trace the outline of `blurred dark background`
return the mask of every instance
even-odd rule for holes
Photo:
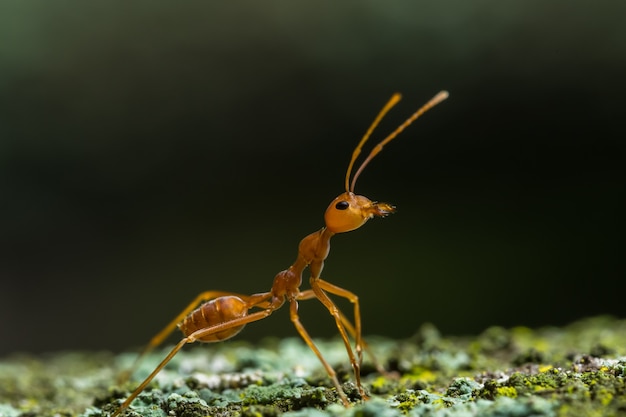
[[[2,2],[0,17],[0,354],[68,349],[124,349],[144,344],[201,290],[215,289],[251,293],[270,290],[274,275],[294,261],[299,240],[322,226],[325,207],[343,188],[344,173],[354,146],[393,91],[404,95],[373,136],[379,140],[440,89],[450,90],[450,99],[428,113],[388,147],[361,176],[356,192],[397,205],[398,214],[335,238],[323,277],[360,295],[365,333],[408,338],[424,322],[432,322],[447,334],[476,333],[491,325],[560,325],[582,317],[606,313],[625,317],[624,278],[626,185],[624,115],[626,92],[626,3],[570,1],[455,2],[295,2],[181,3]],[[239,338],[296,336],[284,308],[266,320],[248,326]],[[300,303],[301,319],[314,336],[325,337],[337,334],[329,315],[313,300]]]

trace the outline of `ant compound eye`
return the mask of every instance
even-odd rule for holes
[[[349,207],[349,203],[345,201],[339,201],[335,206],[336,209],[341,210],[345,210]]]

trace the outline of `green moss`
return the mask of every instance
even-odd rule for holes
[[[391,375],[378,375],[370,363],[363,363],[363,382],[372,399],[363,403],[354,384],[344,348],[340,340],[319,341],[320,349],[336,369],[352,407],[344,408],[325,372],[309,349],[298,339],[268,340],[256,345],[240,342],[190,347],[179,353],[122,415],[127,417],[208,416],[366,417],[435,416],[506,416],[510,415],[573,416],[619,415],[626,410],[626,321],[600,317],[581,321],[561,329],[549,328],[536,330],[520,327],[509,330],[496,326],[473,338],[444,337],[431,325],[423,325],[413,338],[400,341],[378,338],[368,340]],[[0,417],[55,416],[105,417],[110,415],[164,355],[165,349],[149,356],[129,383],[118,385],[115,377],[133,361],[134,354],[64,353],[39,357],[16,355],[0,361]]]
[[[474,391],[480,389],[480,384],[472,379],[468,378],[457,378],[449,385],[446,392],[446,396],[455,398],[459,398],[463,400],[472,400]]]

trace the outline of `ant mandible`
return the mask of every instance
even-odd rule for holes
[[[232,338],[240,332],[246,324],[266,318],[285,303],[289,302],[290,318],[302,338],[319,359],[329,376],[341,400],[346,407],[350,404],[331,365],[327,362],[300,321],[298,314],[298,301],[316,298],[325,306],[333,317],[346,349],[355,377],[356,386],[362,398],[368,399],[360,381],[360,367],[363,349],[368,349],[361,335],[361,320],[358,296],[350,291],[323,280],[320,276],[330,249],[330,240],[333,235],[354,230],[360,227],[373,217],[384,217],[394,212],[395,207],[387,203],[374,202],[366,197],[354,193],[355,183],[362,171],[383,148],[388,143],[425,112],[447,98],[449,93],[441,91],[419,109],[394,131],[375,146],[350,180],[352,169],[361,149],[383,117],[401,98],[399,93],[394,94],[379,113],[353,152],[345,177],[345,191],[332,201],[325,212],[325,226],[300,241],[296,261],[287,269],[278,273],[269,292],[246,295],[221,291],[207,291],[200,294],[160,332],[152,339],[136,360],[131,372],[146,354],[159,345],[178,327],[184,336],[152,372],[123,403],[112,417],[116,417],[129,406],[159,372],[177,353],[184,345],[195,342],[217,342]],[[349,300],[354,306],[354,324],[343,314],[329,297],[329,293]],[[301,292],[302,274],[307,266],[310,271],[310,289]],[[351,346],[348,333],[354,338],[356,355]],[[261,310],[249,314],[254,307]]]

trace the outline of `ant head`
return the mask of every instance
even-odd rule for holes
[[[325,218],[326,228],[334,233],[340,233],[354,230],[362,226],[366,221],[375,216],[379,217],[383,217],[395,211],[395,207],[389,204],[373,202],[365,196],[357,195],[351,192],[345,192],[340,195],[331,202],[325,213]]]
[[[354,190],[357,179],[367,165],[383,148],[386,144],[392,140],[408,126],[425,112],[448,97],[447,91],[441,91],[419,109],[387,137],[375,146],[356,172],[350,182],[350,177],[353,166],[361,151],[362,146],[369,138],[374,129],[385,115],[401,98],[400,94],[395,93],[379,113],[370,127],[354,150],[346,173],[345,182],[346,191],[333,200],[325,212],[325,218],[326,228],[332,232],[339,233],[355,230],[363,225],[366,221],[375,216],[383,217],[395,211],[395,207],[389,204],[373,202],[366,197],[354,194]]]

